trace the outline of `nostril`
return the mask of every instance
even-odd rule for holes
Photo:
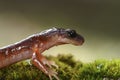
[[[85,41],[85,40],[81,35],[81,43],[82,45]]]
[[[84,37],[82,41],[84,43],[85,42]]]
[[[83,45],[84,41],[84,39],[82,42]]]

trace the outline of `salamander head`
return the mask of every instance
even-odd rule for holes
[[[82,45],[84,42],[84,38],[80,35],[78,33],[77,34],[75,30],[69,29],[60,29],[60,38],[59,38],[61,42],[75,45]]]
[[[59,44],[57,45],[62,44],[69,44],[78,45],[82,45],[84,42],[84,38],[80,35],[78,33],[77,34],[75,30],[69,29],[57,28],[53,28],[45,31],[46,35],[47,36],[50,41],[51,39],[51,42],[58,42],[55,44]]]

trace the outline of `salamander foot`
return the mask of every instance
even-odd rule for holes
[[[44,63],[42,64],[49,66],[51,69],[53,67],[58,68],[58,65],[53,61],[49,61],[45,58],[44,57],[41,61]]]
[[[45,57],[41,56],[41,58],[38,58],[34,56],[32,59],[32,61],[33,65],[37,67],[38,69],[42,70],[45,74],[49,76],[50,80],[52,80],[52,76],[53,77],[57,80],[59,80],[59,78],[57,76],[57,72],[53,69],[54,67],[58,68],[58,67],[55,63],[54,61],[48,61]]]

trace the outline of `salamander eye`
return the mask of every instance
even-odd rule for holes
[[[75,35],[77,35],[75,30],[71,30],[67,31],[69,37],[73,38],[77,36]]]

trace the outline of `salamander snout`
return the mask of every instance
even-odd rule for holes
[[[84,38],[74,30],[70,29],[63,29],[62,31],[61,29],[62,36],[61,41],[65,43],[76,45],[82,45],[84,42]]]
[[[72,44],[77,45],[82,45],[84,42],[84,38],[79,34],[75,32],[77,31],[68,29],[66,30],[68,37],[67,38],[69,39]]]

